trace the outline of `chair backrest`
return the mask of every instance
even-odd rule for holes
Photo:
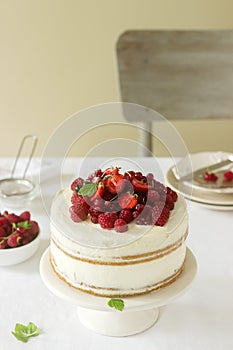
[[[233,30],[133,30],[123,33],[119,38],[117,44],[117,53],[121,98],[123,102],[133,102],[153,109],[160,113],[169,120],[195,118],[226,118],[233,117]]]

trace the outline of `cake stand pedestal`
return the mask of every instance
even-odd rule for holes
[[[190,286],[196,274],[197,268],[196,260],[191,251],[187,248],[187,253],[184,270],[178,279],[170,285],[154,292],[148,294],[123,298],[125,307],[122,312],[111,308],[106,304],[110,298],[94,296],[80,291],[67,285],[64,281],[60,280],[54,272],[49,261],[50,248],[47,248],[42,257],[40,263],[40,272],[42,280],[49,290],[55,295],[72,303],[78,307],[78,316],[83,325],[97,333],[109,336],[129,336],[144,331],[154,325],[158,319],[159,315],[159,307],[166,305],[184,293]]]

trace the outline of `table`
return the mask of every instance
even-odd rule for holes
[[[107,159],[103,158],[82,159],[78,158],[68,158],[64,161],[57,158],[43,160],[41,174],[41,192],[27,208],[11,209],[17,213],[22,209],[29,209],[34,219],[39,222],[41,229],[41,241],[39,249],[35,255],[29,260],[16,266],[0,267],[0,332],[1,336],[0,350],[12,349],[71,350],[75,349],[88,350],[107,349],[138,350],[144,348],[148,350],[160,349],[187,350],[193,349],[228,350],[233,349],[233,298],[233,215],[232,211],[215,211],[200,207],[196,203],[187,202],[188,207],[190,227],[187,245],[195,255],[198,263],[198,271],[197,276],[190,290],[183,296],[160,310],[159,321],[150,329],[135,336],[115,338],[98,335],[85,328],[78,319],[75,307],[51,294],[42,282],[39,272],[39,262],[44,251],[49,245],[49,208],[52,199],[59,187],[68,185],[79,172],[84,173],[106,164]],[[155,160],[151,158],[134,158],[129,160],[132,166],[139,164],[145,171],[157,170],[161,179],[172,164],[172,160],[167,158],[160,158]],[[41,330],[39,337],[31,338],[26,345],[16,340],[11,333],[17,323],[28,324],[32,320]],[[0,176],[10,168],[13,160],[8,158],[1,158]],[[39,158],[35,158],[30,168],[38,175],[41,163]],[[1,211],[12,208],[5,208],[1,202]]]

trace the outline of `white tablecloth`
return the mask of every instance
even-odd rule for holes
[[[55,193],[59,186],[68,185],[78,172],[80,167],[84,173],[105,163],[105,159],[94,158],[83,163],[82,159],[73,158],[66,161],[62,166],[62,171],[58,174],[57,170],[62,163],[56,159],[50,159],[43,164],[41,175],[41,181],[43,203],[40,195],[27,207],[31,211],[33,218],[39,222],[41,229],[41,241],[39,251],[29,260],[16,266],[0,267],[0,350],[28,349],[37,350],[70,350],[74,349],[89,350],[105,349],[118,350],[164,349],[183,350],[199,349],[208,350],[229,350],[233,348],[233,211],[215,211],[200,207],[196,204],[188,202],[188,207],[190,226],[187,244],[196,257],[198,264],[198,271],[197,276],[189,291],[184,295],[165,307],[161,307],[159,321],[151,328],[144,332],[133,336],[116,338],[103,336],[96,334],[84,327],[79,321],[75,306],[53,295],[42,282],[39,272],[39,263],[42,254],[49,244],[49,217],[47,210]],[[25,344],[16,340],[11,333],[16,323],[28,324],[31,320],[41,329],[41,333],[38,337],[32,338]],[[144,171],[151,171],[152,158],[142,159],[135,159],[130,161],[141,164]],[[165,159],[158,159],[159,165],[165,175],[171,164],[171,160]],[[1,170],[10,168],[12,160],[8,159],[1,159],[0,176],[2,178]],[[39,160],[35,159],[31,168],[33,172],[39,172]],[[1,203],[1,211],[7,208]],[[21,208],[15,209],[11,211],[20,212]]]

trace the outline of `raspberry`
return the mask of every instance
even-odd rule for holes
[[[144,217],[138,217],[136,221],[136,224],[139,225],[147,225],[146,221]]]
[[[25,211],[20,214],[20,219],[23,221],[30,221],[30,218],[31,216],[29,211]]]
[[[4,237],[0,237],[0,249],[5,249],[7,246],[7,242],[8,241],[4,240]]]
[[[0,227],[0,237],[4,237],[6,234],[6,232],[4,228],[2,227]]]
[[[71,198],[71,202],[73,205],[74,206],[79,208],[79,207],[81,208],[82,207],[85,212],[88,213],[90,205],[86,202],[86,198],[82,196],[75,193],[74,193]]]
[[[103,173],[101,169],[96,169],[98,170],[95,170],[94,174],[96,177],[100,177],[104,174]]]
[[[13,235],[8,238],[7,242],[8,246],[13,248],[18,246],[21,245],[22,237],[17,233]]]
[[[119,206],[115,203],[109,201],[105,201],[105,203],[103,211],[108,212],[117,212],[119,210]]]
[[[137,204],[135,208],[136,211],[140,213],[144,208],[146,206],[143,204]]]
[[[114,227],[114,223],[118,218],[117,214],[116,213],[104,212],[106,213],[101,213],[98,217],[98,222],[102,228],[106,229],[110,229]]]
[[[158,192],[153,190],[149,190],[151,191],[148,191],[147,198],[147,202],[152,204],[160,200],[160,196]]]
[[[178,196],[176,192],[169,187],[167,187],[167,194],[169,194],[172,198],[173,202],[176,202],[178,198]]]
[[[142,223],[146,225],[151,225],[152,223],[152,210],[153,210],[151,206],[147,205],[146,205],[138,218],[138,222],[140,221],[144,222]]]
[[[100,208],[97,206],[93,206],[89,208],[89,213],[91,217],[95,217],[99,218],[98,217],[101,212]]]
[[[30,221],[30,224],[31,226],[28,231],[30,232],[30,235],[35,236],[38,234],[39,230],[39,226],[37,222],[35,221]]]
[[[170,212],[168,208],[164,207],[164,208],[161,213],[161,214],[155,224],[155,225],[160,226],[164,226],[167,222],[169,218]]]
[[[128,226],[125,220],[119,218],[119,219],[116,220],[114,224],[114,228],[116,232],[122,233],[127,231],[128,230]]]
[[[153,179],[154,181],[154,175],[151,173],[149,173],[146,175],[147,181],[150,185],[152,182]]]
[[[83,196],[78,194],[75,192],[74,192],[71,197],[71,203],[74,205],[78,205],[82,204],[81,205],[85,202],[86,202]]]
[[[133,219],[137,219],[140,213],[139,211],[135,210],[134,210],[132,214],[133,218]]]
[[[21,221],[21,218],[17,215],[13,213],[7,213],[6,217],[10,223],[17,223]]]
[[[174,206],[174,204],[172,196],[169,194],[167,194],[166,199],[166,206],[170,209],[168,210],[173,210]]]
[[[70,212],[71,218],[74,222],[78,222],[83,221],[87,219],[87,215],[88,211],[81,205],[74,206],[74,205],[70,207]]]
[[[98,222],[98,216],[92,216],[91,218],[91,222],[95,224],[99,223]]]
[[[166,188],[163,184],[158,181],[155,181],[154,184],[154,189],[158,191],[159,192],[164,192],[165,191],[166,193]]]
[[[224,180],[228,181],[232,181],[233,179],[233,173],[230,169],[228,172],[227,170],[224,174]]]
[[[133,220],[133,216],[131,210],[127,209],[122,209],[119,215],[119,219],[122,219],[127,223],[131,222]]]
[[[160,205],[161,202],[158,202],[152,209],[152,224],[156,224],[156,223],[160,216],[164,207],[161,203]]]
[[[0,225],[1,227],[5,227],[9,225],[10,224],[8,220],[5,216],[1,216],[0,219]]]
[[[73,181],[71,185],[71,190],[74,191],[78,192],[78,190],[82,187],[84,183],[84,179],[80,177],[79,177]]]
[[[213,173],[206,172],[203,174],[203,178],[207,181],[216,182],[218,180],[218,176],[217,175]]]

